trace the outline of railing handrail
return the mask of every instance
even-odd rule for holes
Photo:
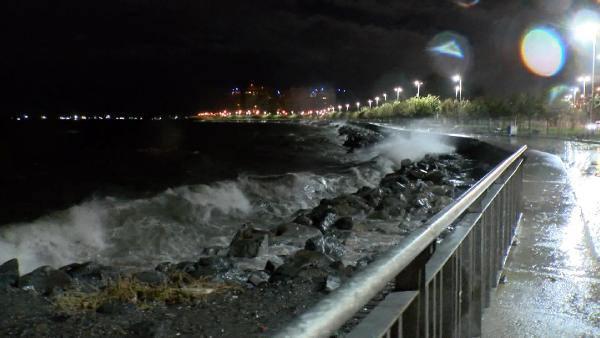
[[[276,334],[275,337],[326,337],[332,334],[351,318],[405,268],[434,241],[438,238],[440,234],[452,224],[486,191],[496,182],[507,169],[525,153],[527,146],[523,146],[499,164],[476,184],[468,190],[456,201],[445,208],[422,227],[416,230],[406,237],[397,245],[382,255],[338,289],[320,301],[314,306]]]

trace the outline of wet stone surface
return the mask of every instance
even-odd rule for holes
[[[521,140],[528,144],[530,149],[524,171],[523,202],[523,219],[504,271],[504,278],[484,318],[482,336],[572,337],[577,336],[593,337],[600,336],[600,263],[594,253],[592,241],[586,228],[591,224],[598,224],[598,216],[585,210],[589,204],[598,202],[596,190],[582,188],[582,183],[593,189],[598,183],[597,178],[583,170],[591,166],[590,145],[578,144],[556,140],[528,140]],[[551,151],[556,155],[545,153],[538,150]]]

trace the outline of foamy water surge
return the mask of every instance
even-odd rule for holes
[[[257,226],[266,228],[291,219],[297,210],[316,206],[321,199],[354,192],[362,186],[375,186],[384,175],[392,171],[396,162],[407,157],[417,160],[427,153],[446,153],[454,150],[438,141],[416,142],[398,138],[377,146],[360,155],[365,159],[378,155],[378,160],[365,162],[345,170],[325,175],[318,175],[308,172],[269,176],[240,176],[236,181],[223,181],[208,185],[192,185],[169,189],[151,198],[128,200],[112,197],[96,198],[59,212],[53,213],[30,223],[13,224],[2,227],[0,231],[0,263],[15,257],[19,259],[22,273],[28,272],[41,265],[61,266],[69,263],[93,260],[106,264],[136,267],[149,267],[163,261],[196,260],[202,248],[228,245],[232,237],[242,224],[250,222]]]

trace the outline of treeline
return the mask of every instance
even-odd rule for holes
[[[413,97],[403,100],[396,101],[389,100],[371,108],[362,106],[360,110],[343,111],[332,113],[329,117],[343,119],[383,119],[420,118],[453,119],[459,122],[471,119],[504,119],[519,122],[535,120],[544,120],[552,124],[567,120],[574,124],[586,122],[587,116],[583,109],[574,106],[569,102],[565,102],[562,98],[551,101],[543,97],[522,94],[508,99],[488,98],[480,98],[462,101],[451,99],[442,100],[436,96]]]

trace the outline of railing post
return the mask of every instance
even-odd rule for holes
[[[408,337],[428,337],[428,297],[429,291],[425,281],[425,265],[435,250],[435,241],[406,267],[395,279],[395,291],[419,291],[419,295],[410,307],[405,315],[403,322],[403,334]]]
[[[473,287],[474,281],[473,272],[474,268],[473,255],[473,238],[472,234],[469,234],[459,248],[458,252],[461,256],[461,272],[462,276],[461,295],[461,337],[466,337],[479,336],[479,334],[475,335],[473,333],[474,321],[473,312]]]

